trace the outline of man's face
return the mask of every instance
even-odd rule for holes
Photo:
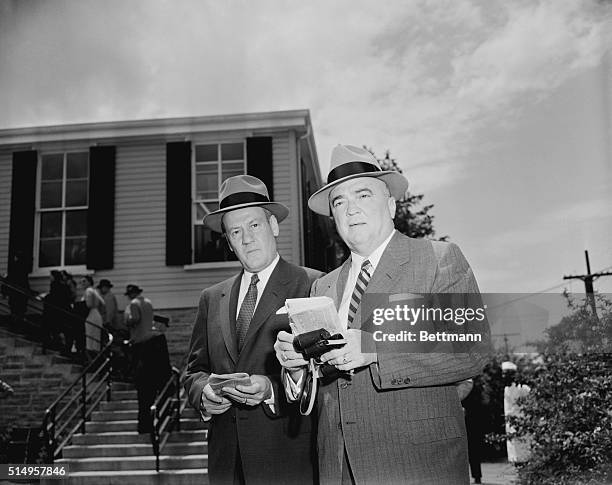
[[[363,257],[369,256],[389,235],[393,228],[393,218],[395,214],[395,199],[389,195],[388,189],[385,183],[377,178],[369,177],[359,177],[341,183],[332,189],[329,196],[331,211],[339,234],[350,249]]]
[[[260,207],[248,207],[226,213],[223,218],[223,224],[230,247],[236,254],[243,267],[250,272],[258,272],[266,268],[274,259],[277,253],[275,237],[280,233],[276,217],[270,216],[269,220],[264,210]]]

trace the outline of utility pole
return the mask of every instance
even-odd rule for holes
[[[597,318],[597,314],[596,303],[594,295],[594,288],[593,283],[596,278],[603,276],[612,276],[612,272],[601,272],[593,274],[591,272],[590,264],[589,259],[588,250],[585,250],[585,255],[587,271],[587,274],[583,275],[571,275],[562,277],[564,280],[579,279],[584,282],[586,295],[591,307],[594,316]]]

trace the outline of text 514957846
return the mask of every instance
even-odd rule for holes
[[[69,475],[69,471],[67,465],[39,464],[34,465],[26,464],[0,464],[0,479],[5,480],[28,480],[34,478],[67,478]]]

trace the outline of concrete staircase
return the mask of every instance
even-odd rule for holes
[[[113,387],[112,401],[102,402],[98,411],[93,412],[91,421],[86,424],[86,433],[75,435],[70,446],[64,449],[62,459],[56,460],[56,464],[68,464],[70,472],[69,484],[173,484],[196,484],[200,485],[208,483],[207,472],[207,432],[205,423],[201,423],[194,409],[186,408],[182,414],[181,431],[171,433],[160,455],[160,472],[155,472],[155,460],[149,434],[140,434],[136,432],[138,406],[136,392],[127,384],[116,383]]]
[[[14,395],[3,398],[0,416],[0,429],[9,425],[21,427],[37,427],[41,425],[45,409],[54,399],[78,377],[82,370],[81,365],[75,365],[71,360],[52,350],[43,355],[40,343],[30,341],[0,327],[0,378],[9,384],[15,391]]]

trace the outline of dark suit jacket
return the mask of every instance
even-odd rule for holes
[[[321,387],[317,401],[319,414],[318,441],[319,470],[321,483],[340,483],[343,448],[344,446],[357,484],[469,484],[464,416],[454,383],[479,374],[486,360],[489,349],[486,343],[479,353],[469,354],[438,353],[434,354],[387,353],[378,351],[378,362],[356,371],[352,379],[341,378]],[[368,293],[388,294],[479,293],[472,271],[460,250],[455,244],[412,239],[396,232],[384,252],[366,290],[365,299]],[[338,269],[316,281],[313,286],[312,296],[330,296],[339,307],[350,269],[350,259]],[[360,328],[363,300],[351,327]],[[488,341],[488,324],[483,339]]]
[[[287,315],[276,315],[276,311],[283,306],[287,298],[307,297],[312,283],[322,273],[293,265],[281,258],[271,275],[251,321],[242,351],[238,354],[235,326],[241,274],[204,290],[201,296],[190,345],[185,386],[191,405],[200,411],[202,390],[207,383],[210,373],[224,373],[243,372],[268,376],[272,383],[276,402],[274,414],[266,403],[254,407],[234,404],[226,413],[213,416],[210,422],[208,440],[208,469],[211,484],[233,483],[237,454],[238,451],[247,484],[256,483],[266,484],[295,483],[313,484],[314,457],[310,418],[302,417],[296,405],[287,403],[280,381],[280,367],[273,348],[278,331],[290,331]]]

